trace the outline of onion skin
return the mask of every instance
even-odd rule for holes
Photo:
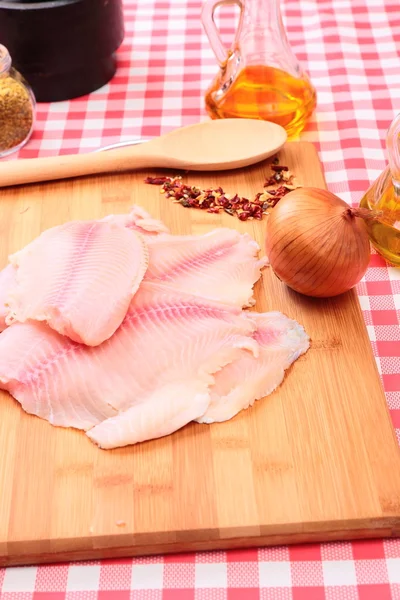
[[[351,289],[361,280],[367,269],[370,258],[370,243],[364,219],[374,217],[373,213],[363,209],[354,209],[338,197],[326,190],[314,188],[297,188],[282,198],[272,210],[268,218],[267,229],[266,252],[271,266],[276,275],[290,288],[304,295],[320,298],[337,296]]]

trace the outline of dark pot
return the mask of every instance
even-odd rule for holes
[[[124,35],[122,0],[43,0],[39,2],[28,0],[0,0],[0,42],[8,48],[13,61],[13,66],[22,73],[31,86],[38,102],[61,101],[88,94],[106,84],[116,72],[116,61],[115,52],[122,42]]]

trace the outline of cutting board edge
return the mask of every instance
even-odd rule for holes
[[[375,372],[376,378],[379,384],[380,390],[381,401],[384,407],[384,411],[386,415],[386,418],[389,423],[389,427],[392,435],[392,440],[397,450],[398,456],[400,460],[400,446],[396,434],[395,427],[392,420],[389,407],[387,400],[382,377],[379,371],[377,363],[375,359],[374,351],[369,336],[366,322],[365,321],[363,312],[358,294],[355,287],[345,293],[352,295],[356,305],[361,320],[364,325],[363,330],[364,337],[368,340],[369,344],[368,352],[370,356],[372,368]]]
[[[400,537],[400,515],[395,517],[384,517],[380,519],[363,519],[352,521],[354,527],[344,528],[328,528],[321,530],[305,532],[295,532],[291,531],[270,533],[259,536],[254,533],[255,527],[249,528],[253,532],[251,536],[220,537],[208,540],[180,541],[169,543],[134,544],[96,548],[92,546],[71,551],[61,549],[55,552],[44,553],[39,549],[35,552],[26,552],[27,541],[20,542],[22,552],[25,547],[25,553],[18,554],[18,548],[6,556],[0,556],[0,568],[7,567],[57,563],[70,561],[95,560],[151,556],[162,554],[173,554],[208,551],[258,548],[285,545],[291,545],[340,541],[395,538]],[[37,542],[42,546],[50,543],[42,540]],[[72,540],[64,540],[69,546]],[[311,525],[305,522],[304,527]],[[97,538],[92,538],[93,543]],[[58,544],[63,542],[58,539]]]
[[[369,336],[367,326],[364,317],[359,297],[355,287],[354,287],[346,293],[352,295],[356,305],[360,318],[364,325],[364,336],[368,339],[370,348],[370,358],[372,355],[372,364],[373,362],[375,372],[380,383],[381,395],[381,399],[383,400],[384,408],[390,427],[392,433],[392,437],[398,450],[398,454],[400,458],[400,446],[397,440],[397,438],[394,425],[390,415],[390,410],[386,398],[385,390],[383,384],[382,378],[375,360],[375,357]],[[300,140],[297,142],[286,142],[285,147],[288,143],[291,147],[296,143],[305,148],[309,148],[314,154],[321,167],[321,171],[320,175],[323,181],[323,188],[328,189],[325,173],[321,159],[320,160],[318,149],[313,142]]]

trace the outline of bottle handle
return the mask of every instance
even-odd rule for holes
[[[400,114],[398,114],[389,127],[386,139],[386,146],[388,154],[389,166],[394,187],[397,195],[400,195]]]
[[[241,33],[244,11],[244,4],[243,0],[206,0],[203,6],[201,18],[203,26],[210,43],[212,49],[216,57],[220,67],[224,67],[229,56],[229,52],[224,45],[221,39],[219,31],[215,23],[215,12],[218,7],[225,5],[233,5],[235,4],[239,7],[240,11],[239,23],[231,49],[237,45]]]

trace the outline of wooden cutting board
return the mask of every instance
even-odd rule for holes
[[[56,428],[22,411],[18,403],[3,392],[0,399],[0,566],[56,561],[301,542],[388,536],[400,534],[400,455],[371,348],[355,291],[332,300],[312,300],[290,291],[267,269],[256,289],[258,311],[279,310],[302,323],[312,340],[311,349],[292,366],[278,391],[225,424],[204,425],[192,424],[164,439],[112,451],[100,451],[81,432]],[[216,215],[184,208],[161,196],[158,187],[143,184],[145,172],[28,186],[0,192],[0,259],[3,266],[8,254],[20,249],[45,229],[68,220],[98,218],[111,213],[125,212],[136,202],[164,221],[174,234],[202,234],[217,226],[233,227],[251,233],[263,248],[265,222],[242,223],[226,214]],[[261,189],[269,169],[266,163],[242,171],[202,176],[194,173],[188,180],[201,186],[222,185],[227,192],[252,196]],[[291,143],[280,154],[280,163],[289,165],[303,185],[326,187],[315,148],[309,143]]]

